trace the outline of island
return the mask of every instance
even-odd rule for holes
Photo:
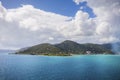
[[[90,43],[80,44],[76,42],[68,40],[62,42],[61,43],[55,44],[46,43],[40,44],[33,46],[25,48],[23,48],[15,52],[17,53],[14,54],[27,54],[36,55],[40,55],[55,56],[65,56],[78,55],[83,54],[81,55],[88,54],[114,54],[113,50],[112,52],[110,45],[109,47],[109,44],[94,44]]]

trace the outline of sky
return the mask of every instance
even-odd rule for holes
[[[75,41],[79,43],[99,43],[97,44],[105,43],[116,42],[120,41],[120,13],[120,0],[69,0],[0,0],[0,49],[17,49],[34,45],[42,43],[52,43],[52,44],[61,42],[65,40],[70,40]]]
[[[74,0],[15,0],[9,1],[11,0],[7,1],[9,0],[1,0],[2,3],[4,7],[8,9],[17,8],[21,6],[22,5],[31,5],[35,7],[36,8],[50,12],[52,12],[63,15],[67,16],[74,17],[75,13],[79,10],[80,6],[84,6],[85,8],[84,7],[83,11],[88,12],[90,12],[88,13],[92,16],[90,17],[94,17],[94,15],[91,8],[88,7],[86,1],[82,2],[78,5],[77,5],[72,1]]]

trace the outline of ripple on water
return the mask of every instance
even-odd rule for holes
[[[66,57],[50,56],[39,56],[21,55],[0,55],[0,80],[120,80],[120,75],[119,77],[120,71],[120,56],[102,55],[84,55]]]

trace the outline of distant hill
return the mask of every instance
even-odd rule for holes
[[[36,46],[29,47],[25,49],[25,48],[18,51],[17,53],[30,54],[34,54],[32,55],[37,54],[35,55],[40,54],[46,54],[47,55],[49,53],[56,54],[54,53],[59,53],[60,51],[60,49],[56,47],[55,46],[48,43],[43,43],[45,44],[34,45]]]
[[[80,44],[73,41],[67,40],[58,44],[54,44],[54,45],[47,43],[41,44],[26,48],[24,48],[16,52],[16,54],[26,54],[41,55],[52,55],[65,56],[65,55],[67,56],[73,54],[111,54],[115,53],[113,52],[112,51],[106,43],[106,45],[94,44],[89,44],[91,43],[85,44]]]
[[[115,42],[117,43],[112,43],[112,47],[111,50],[117,54],[120,54],[120,42]]]
[[[0,56],[2,54],[3,55],[7,55],[13,53],[17,52],[15,51],[17,50],[10,50],[4,49],[0,49]]]
[[[83,51],[84,49],[85,51],[85,47],[82,45],[72,41],[67,40],[59,44],[55,44],[56,48],[57,47],[62,51],[66,53],[73,53],[74,55],[74,53],[78,54],[81,53],[82,55]]]
[[[11,52],[17,52],[14,50],[10,50],[0,49],[1,54],[2,53]]]

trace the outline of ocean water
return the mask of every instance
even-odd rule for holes
[[[115,56],[111,55],[89,55],[71,56],[67,57],[51,56],[44,56],[26,55],[8,55],[0,54],[0,80],[120,80],[120,57],[119,55]]]

